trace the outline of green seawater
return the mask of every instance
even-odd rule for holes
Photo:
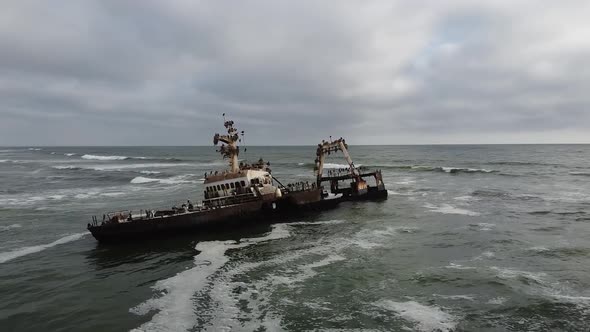
[[[92,216],[122,209],[168,208],[188,200],[201,201],[203,173],[227,167],[212,147],[0,147],[0,331],[11,331],[406,331],[587,331],[590,321],[590,145],[464,145],[460,146],[349,146],[355,164],[382,170],[389,197],[385,202],[344,202],[339,208],[276,224],[261,223],[210,234],[196,234],[115,246],[99,245],[85,229]],[[274,176],[283,182],[312,181],[315,147],[250,147],[239,158],[270,161]],[[341,155],[331,155],[327,166],[338,168],[345,163]]]

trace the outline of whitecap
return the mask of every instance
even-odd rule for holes
[[[467,270],[473,270],[477,268],[475,267],[464,266],[460,264],[454,263],[452,263],[452,262],[448,265],[444,267],[448,269]]]
[[[325,163],[324,166],[325,169],[338,169],[343,168],[347,169],[351,167],[350,166],[346,164],[329,163]],[[358,167],[362,166],[362,164],[358,164],[360,165],[355,165]]]
[[[393,312],[400,317],[413,323],[412,328],[422,331],[428,332],[435,331],[453,331],[457,323],[457,318],[450,314],[441,310],[438,306],[426,306],[414,301],[401,302],[397,302],[390,300],[382,300],[372,304],[376,306]]]
[[[536,282],[542,284],[547,275],[546,273],[542,272],[533,272],[523,271],[507,268],[497,267],[493,266],[489,268],[496,271],[499,278],[506,279],[510,279],[523,278],[535,281]]]
[[[336,219],[332,220],[323,221],[305,222],[292,222],[287,224],[290,225],[324,225],[329,224],[327,225],[336,224],[340,224],[345,222],[344,220]]]
[[[147,175],[152,175],[159,174],[162,172],[156,171],[143,170],[139,172],[139,173]]]
[[[129,158],[125,156],[118,156],[114,155],[110,156],[104,156],[96,155],[86,154],[80,157],[83,159],[92,160],[106,160],[104,161],[113,160],[125,160]]]
[[[453,300],[460,300],[475,301],[475,295],[471,294],[461,295],[449,295],[433,294],[434,297]]]
[[[0,226],[0,231],[6,231],[17,228],[21,228],[22,227],[21,225],[17,223],[18,224],[13,224],[5,226]]]
[[[491,299],[490,299],[486,302],[487,304],[496,305],[501,305],[503,304],[508,300],[504,297],[496,297]]]
[[[43,149],[41,148],[28,148],[29,151],[40,151]]]
[[[47,244],[21,248],[13,250],[14,251],[0,253],[0,263],[4,263],[19,257],[42,251],[49,248],[59,245],[78,240],[90,233],[77,233],[79,234],[74,234],[63,237],[51,243]]]
[[[64,155],[69,157],[74,156],[77,154],[75,153],[65,153]],[[85,159],[87,159],[86,157]]]
[[[98,171],[121,171],[126,169],[147,168],[152,168],[173,167],[188,166],[192,166],[191,164],[183,163],[139,163],[141,164],[136,164],[116,165],[118,164],[110,165],[101,165],[83,166],[83,168]]]
[[[484,251],[483,253],[473,258],[473,260],[482,260],[486,258],[491,258],[495,257],[495,253],[491,251]]]
[[[81,167],[72,165],[59,165],[51,167],[58,170],[78,170],[82,169]]]
[[[473,226],[478,228],[479,231],[489,231],[493,229],[496,225],[495,224],[487,223],[479,223],[477,224],[471,224],[468,226]]]
[[[155,178],[150,178],[141,176],[133,178],[129,183],[136,184],[140,184],[155,183],[171,185],[180,184],[192,183],[196,183],[200,181],[188,180],[187,178],[192,175],[179,175],[181,176],[176,176],[169,178],[161,178],[163,179]]]
[[[431,204],[427,204],[423,206],[429,209],[433,212],[436,212],[446,214],[455,214],[471,216],[478,216],[481,214],[480,213],[468,210],[455,207],[454,207],[449,204],[443,204],[440,206],[435,206]]]
[[[551,250],[550,249],[546,247],[542,246],[535,246],[530,248],[527,250],[534,251],[539,253],[543,252],[547,252]]]

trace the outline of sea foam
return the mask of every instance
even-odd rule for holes
[[[285,225],[278,224],[273,226],[272,231],[263,237],[242,239],[238,242],[234,241],[206,241],[198,243],[195,249],[201,252],[195,258],[195,266],[168,279],[158,281],[153,287],[157,292],[164,295],[146,301],[130,310],[130,312],[140,315],[144,315],[153,310],[159,311],[149,321],[133,331],[185,331],[194,327],[197,323],[195,312],[196,301],[193,295],[215,281],[211,277],[229,261],[229,257],[225,255],[227,250],[236,249],[263,242],[289,237],[290,235]]]
[[[478,216],[481,214],[480,213],[468,210],[455,207],[454,207],[449,204],[443,204],[440,206],[435,206],[431,204],[427,204],[423,206],[429,209],[433,212],[436,212],[446,214],[455,214],[471,216]]]
[[[374,303],[375,306],[394,312],[395,314],[404,319],[413,323],[412,328],[422,331],[428,332],[435,331],[453,331],[457,323],[457,318],[450,314],[443,311],[438,306],[426,306],[414,301],[401,302],[397,302],[390,300],[382,300]]]
[[[26,247],[16,249],[12,251],[0,253],[0,263],[4,263],[19,257],[42,251],[49,248],[59,245],[78,240],[90,233],[78,233],[76,234],[68,235],[48,244]]]

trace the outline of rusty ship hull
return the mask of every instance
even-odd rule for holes
[[[148,238],[165,237],[178,234],[209,232],[230,227],[256,223],[269,223],[283,221],[287,219],[336,208],[341,203],[347,201],[375,201],[387,199],[387,191],[372,187],[365,195],[359,196],[343,195],[337,198],[329,199],[321,199],[321,189],[298,192],[275,201],[268,201],[260,200],[215,208],[191,211],[184,213],[165,215],[147,219],[141,218],[130,221],[100,225],[90,225],[88,229],[96,240],[102,243],[109,243],[144,240]]]

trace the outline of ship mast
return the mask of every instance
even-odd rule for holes
[[[357,168],[354,164],[348,152],[347,148],[348,146],[343,138],[333,141],[322,141],[322,144],[318,144],[318,147],[316,151],[316,155],[315,166],[314,168],[316,175],[318,187],[321,183],[321,180],[323,175],[324,163],[326,154],[330,154],[332,152],[342,151],[347,162],[349,166],[350,174],[359,181],[360,179],[360,173]]]
[[[225,113],[223,114],[224,120],[224,125],[227,130],[227,135],[221,135],[216,133],[214,137],[214,145],[217,145],[220,141],[228,145],[221,144],[223,145],[216,151],[220,152],[224,159],[227,158],[229,159],[230,172],[239,172],[239,167],[238,160],[239,148],[237,144],[239,141],[239,137],[238,130],[234,126],[234,121],[225,119]]]

